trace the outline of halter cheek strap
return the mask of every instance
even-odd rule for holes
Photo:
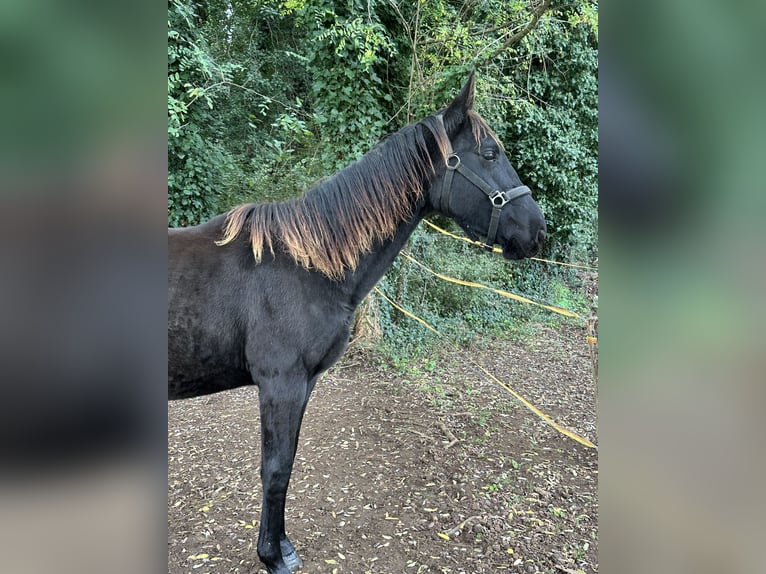
[[[489,247],[493,246],[495,242],[501,214],[503,207],[508,203],[519,197],[532,194],[529,187],[521,185],[505,191],[495,189],[471,169],[463,165],[459,156],[451,149],[451,143],[448,143],[450,153],[446,160],[446,172],[443,180],[439,203],[439,210],[446,215],[450,215],[449,205],[454,173],[458,172],[486,195],[492,204],[493,208],[487,235],[484,241],[485,245]],[[439,121],[443,123],[442,117],[438,115]]]

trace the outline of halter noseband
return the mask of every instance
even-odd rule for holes
[[[449,154],[446,160],[446,171],[440,196],[440,210],[445,214],[449,214],[449,200],[455,171],[459,172],[464,177],[483,192],[489,198],[493,209],[487,234],[484,242],[486,246],[490,248],[494,245],[502,209],[506,204],[523,195],[531,195],[530,189],[526,186],[519,186],[503,191],[493,188],[483,179],[471,169],[463,165],[458,154],[453,151],[451,143],[447,140]],[[443,118],[439,114],[439,120],[443,127]]]

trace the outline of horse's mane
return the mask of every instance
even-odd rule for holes
[[[392,237],[400,223],[412,217],[414,208],[423,195],[423,183],[436,173],[425,140],[426,129],[434,136],[441,158],[446,159],[451,145],[443,123],[437,116],[431,116],[418,123],[407,126],[386,139],[357,161],[316,185],[300,197],[279,202],[242,204],[228,212],[221,239],[215,243],[222,245],[232,242],[249,222],[250,241],[256,262],[260,262],[266,249],[274,256],[276,242],[298,263],[306,269],[314,269],[333,279],[341,279],[348,270],[355,270],[361,255],[370,251],[374,243]],[[488,135],[498,139],[483,119],[472,110],[467,113],[476,143]]]

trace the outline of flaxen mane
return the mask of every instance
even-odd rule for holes
[[[260,262],[266,249],[274,256],[275,248],[283,249],[306,269],[314,269],[333,279],[341,279],[348,270],[355,270],[361,255],[370,251],[374,243],[392,237],[400,223],[412,217],[414,207],[423,196],[423,183],[433,177],[434,169],[424,136],[425,127],[433,134],[442,157],[446,159],[450,145],[442,122],[434,115],[417,124],[407,126],[378,145],[356,162],[315,186],[301,197],[280,202],[243,204],[233,209],[227,215],[223,238],[215,243],[222,245],[232,242],[247,224],[250,232],[250,241],[256,262]],[[487,136],[496,137],[484,120],[475,112],[469,110],[468,115],[476,143]]]

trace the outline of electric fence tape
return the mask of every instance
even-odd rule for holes
[[[423,222],[440,233],[449,237],[481,247],[487,247],[482,243],[466,237],[462,237],[449,232],[434,224],[429,221],[424,219]],[[590,266],[582,264],[567,263],[533,257],[528,259],[552,264],[577,268],[591,270],[597,270],[597,267]],[[492,251],[496,253],[502,253],[502,249],[493,246]]]
[[[537,302],[522,296],[474,282],[459,279],[439,273],[429,268],[412,257],[402,252],[401,256],[412,262],[431,274],[442,280],[452,283],[468,287],[479,288],[491,291],[503,297],[544,308],[556,313],[570,317],[582,319],[580,315],[574,312],[558,307]]]

